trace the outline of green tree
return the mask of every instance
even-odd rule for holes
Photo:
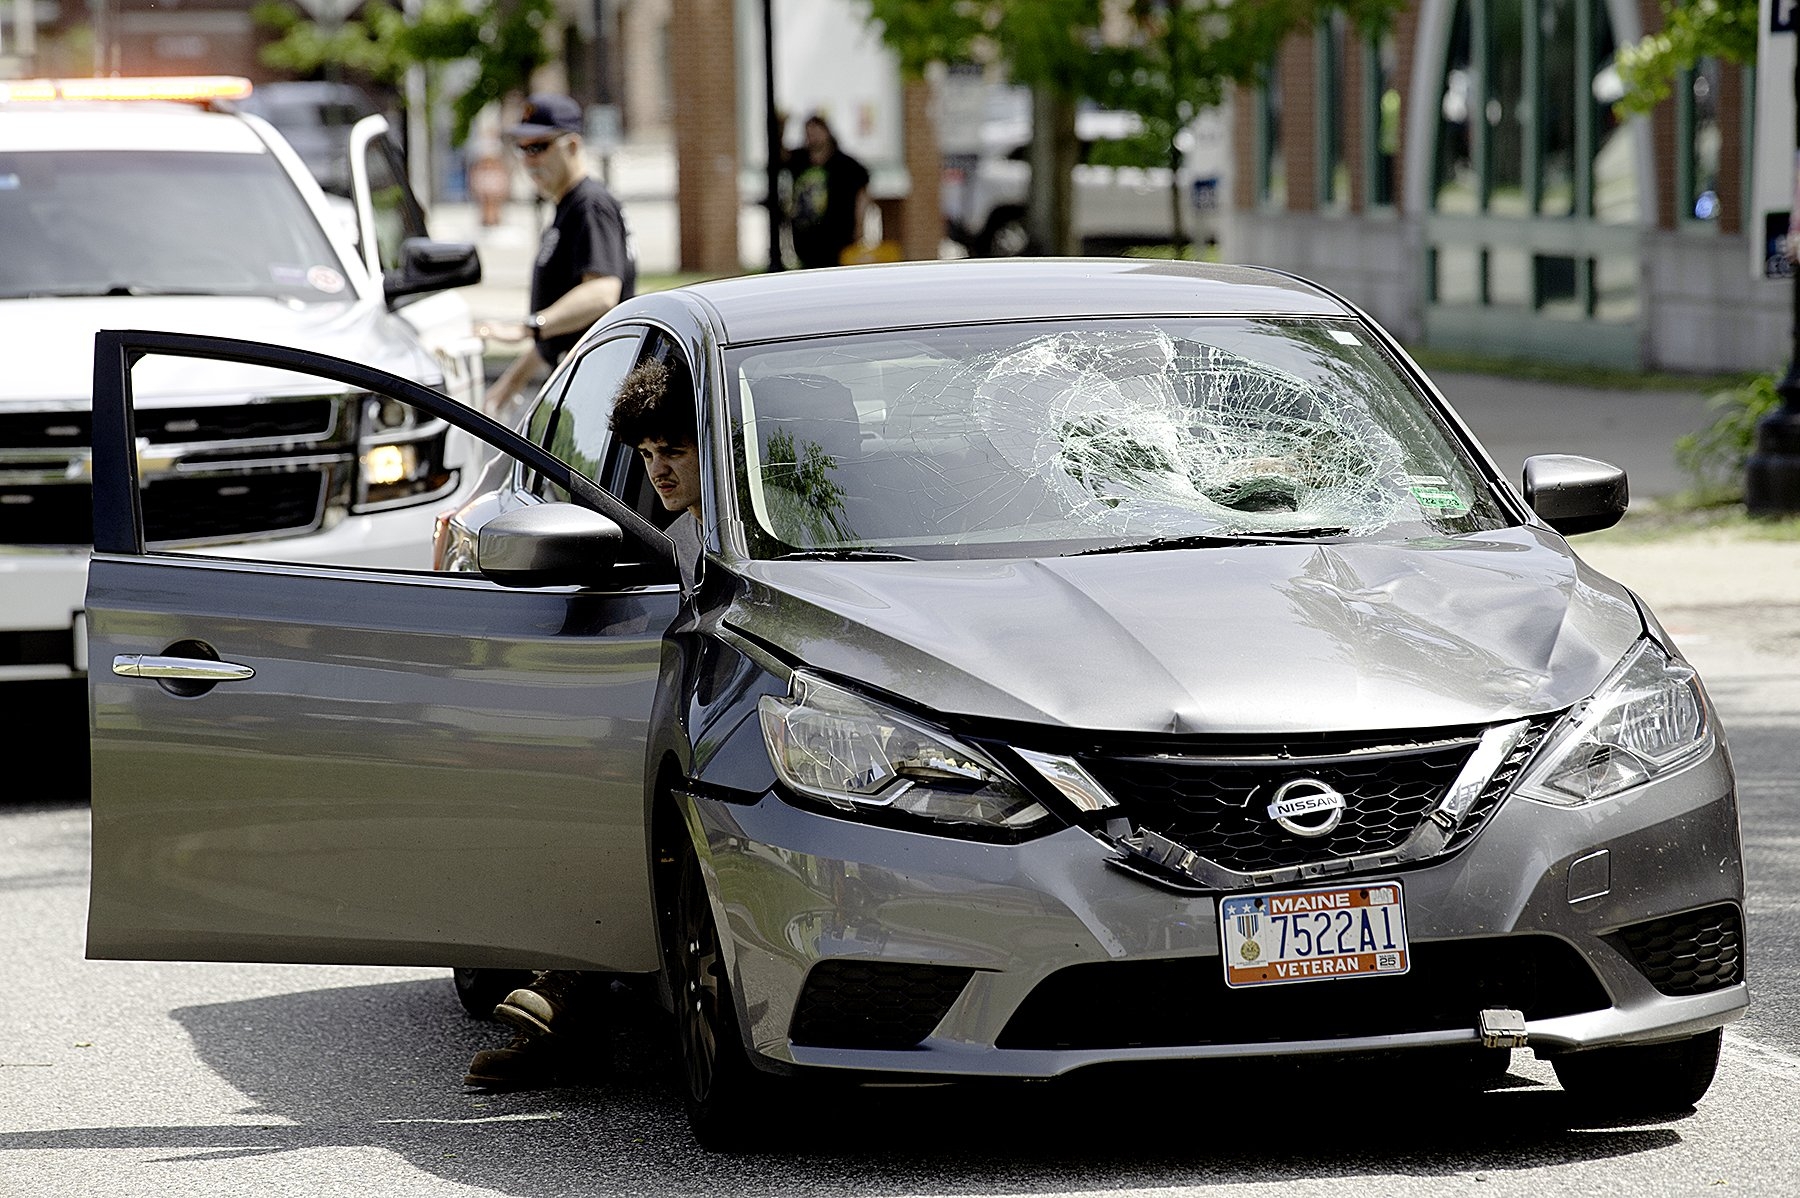
[[[1379,29],[1407,0],[870,0],[871,16],[907,74],[918,77],[931,62],[1003,62],[1012,81],[1029,86],[1033,96],[1032,191],[1027,221],[1035,243],[1064,253],[1071,249],[1070,175],[1076,159],[1075,104],[1084,99],[1139,115],[1143,123],[1139,137],[1115,152],[1138,161],[1113,164],[1180,163],[1179,136],[1202,110],[1219,104],[1228,84],[1256,82],[1285,37],[1344,10],[1360,28]],[[1182,242],[1181,196],[1171,185],[1171,238]]]
[[[343,70],[387,87],[397,87],[410,67],[423,66],[430,70],[446,63],[468,59],[478,66],[474,81],[453,101],[452,143],[465,143],[477,115],[489,104],[527,89],[532,73],[551,59],[545,36],[555,13],[552,0],[487,0],[473,11],[454,0],[426,0],[412,19],[386,0],[369,0],[357,18],[330,25],[307,20],[290,3],[269,0],[252,10],[257,22],[278,32],[280,37],[263,50],[264,64],[299,75]]]
[[[1617,50],[1615,63],[1625,95],[1613,106],[1620,117],[1645,114],[1671,95],[1674,81],[1704,58],[1712,57],[1740,64],[1754,63],[1757,53],[1759,0],[1663,0],[1663,28]]]

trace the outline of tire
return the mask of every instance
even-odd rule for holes
[[[665,876],[666,964],[676,1026],[677,1053],[690,1128],[696,1140],[708,1151],[733,1152],[767,1146],[767,1137],[776,1125],[776,1110],[783,1088],[780,1080],[758,1071],[748,1057],[723,961],[720,942],[703,873],[696,854],[683,833],[674,837],[673,860]]]
[[[1552,1067],[1565,1092],[1601,1114],[1627,1116],[1675,1115],[1692,1107],[1704,1096],[1715,1076],[1722,1044],[1722,1028],[1684,1039],[1658,1044],[1590,1050],[1553,1057]]]
[[[980,239],[980,257],[1012,257],[1025,255],[1031,251],[1031,243],[1023,212],[1015,209],[1002,209],[992,215]]]
[[[495,1006],[513,990],[530,982],[533,976],[532,971],[470,968],[453,968],[453,980],[458,999],[467,1013],[479,1019],[491,1019]]]

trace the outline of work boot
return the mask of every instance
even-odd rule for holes
[[[518,1090],[540,1088],[556,1084],[561,1074],[562,1056],[554,1042],[519,1034],[503,1047],[479,1051],[473,1056],[464,1079],[465,1086],[494,1090]]]
[[[495,1018],[517,1029],[526,1036],[550,1036],[569,1029],[571,1025],[580,1022],[582,1006],[590,1001],[584,975],[576,971],[539,971],[530,985],[512,991],[493,1009]]]

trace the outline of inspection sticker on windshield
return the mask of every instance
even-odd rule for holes
[[[1402,890],[1398,881],[1323,889],[1225,897],[1220,900],[1220,931],[1226,983],[1231,987],[1404,974],[1410,966]]]

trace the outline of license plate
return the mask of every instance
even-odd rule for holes
[[[1225,897],[1219,901],[1221,944],[1227,985],[1233,987],[1404,974],[1409,966],[1403,894],[1399,882],[1392,882]]]

